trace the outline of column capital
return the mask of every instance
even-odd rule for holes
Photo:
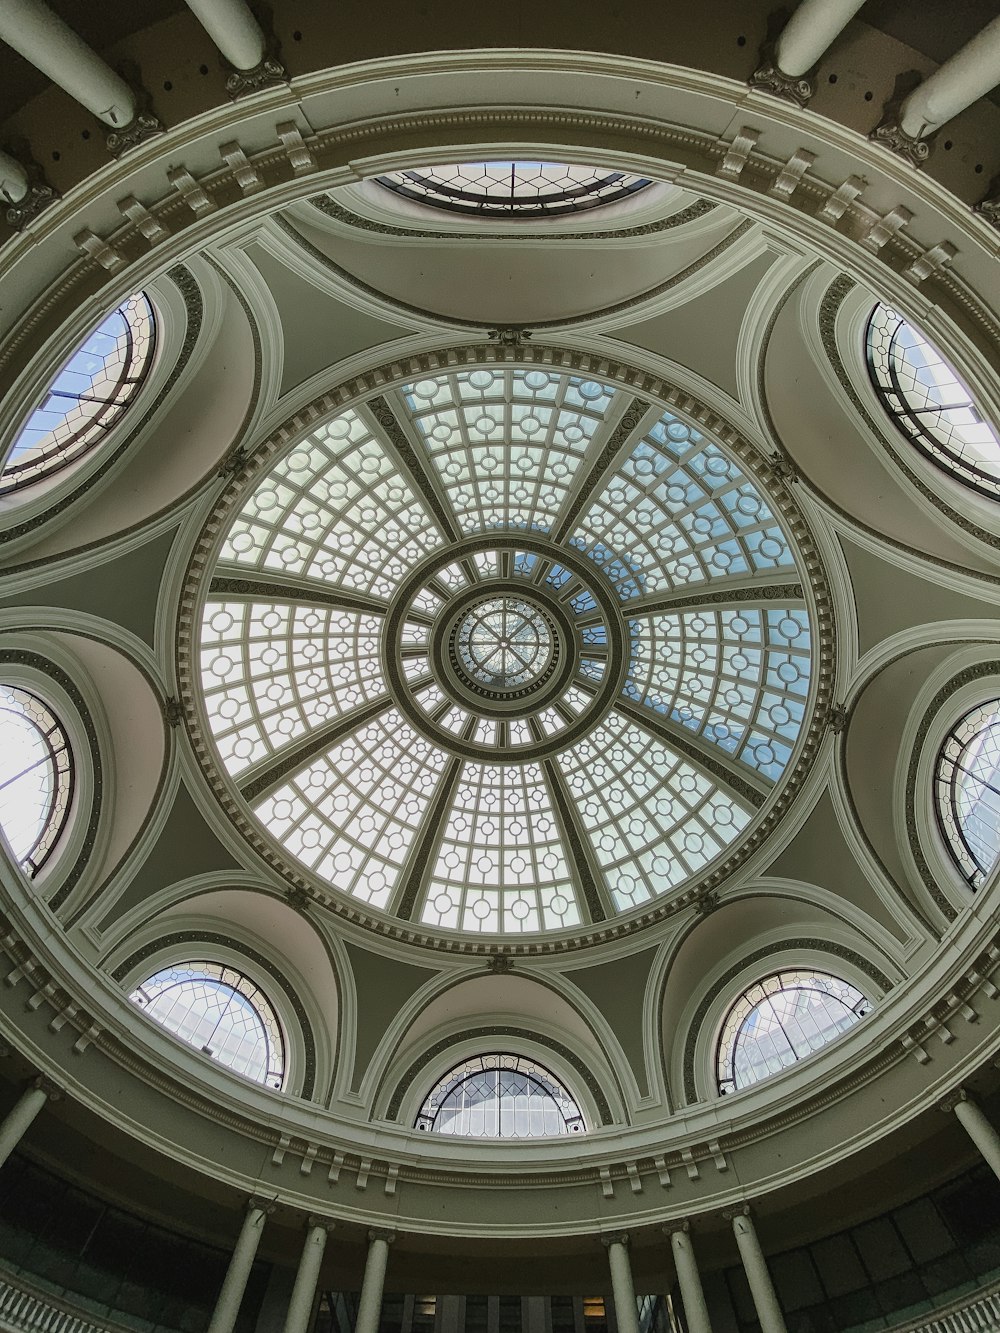
[[[318,1229],[322,1229],[328,1234],[334,1230],[336,1226],[336,1222],[330,1217],[313,1214],[308,1214],[306,1221],[306,1228],[310,1231]]]
[[[388,1244],[392,1244],[398,1236],[395,1231],[385,1228],[370,1228],[367,1234],[369,1242],[376,1240],[382,1240]]]
[[[723,1218],[728,1221],[734,1221],[740,1217],[747,1217],[751,1216],[751,1208],[749,1203],[745,1202],[732,1205],[731,1207],[722,1211]]]
[[[627,1247],[629,1243],[629,1233],[625,1232],[602,1234],[599,1239],[603,1245],[610,1248],[612,1245],[619,1244],[623,1245]]]
[[[39,1090],[44,1092],[48,1100],[59,1100],[63,1095],[63,1089],[46,1076],[39,1074],[29,1080],[28,1088]]]
[[[249,1212],[254,1210],[258,1210],[269,1216],[276,1210],[276,1198],[256,1195],[250,1195],[245,1202],[245,1211]]]
[[[670,1236],[677,1232],[689,1233],[691,1229],[690,1219],[686,1218],[677,1218],[663,1225],[662,1230],[663,1234]]]
[[[941,1100],[938,1105],[938,1109],[944,1112],[953,1112],[959,1103],[972,1100],[965,1089],[960,1087],[954,1090]]]

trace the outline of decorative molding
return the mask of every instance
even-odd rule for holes
[[[114,129],[106,135],[106,146],[113,157],[119,158],[132,149],[153,138],[160,136],[165,132],[164,127],[157,117],[149,111],[140,111],[128,125]]]
[[[288,75],[280,61],[268,54],[252,69],[243,70],[234,68],[226,77],[225,88],[228,96],[234,101],[250,96],[269,88],[286,86],[288,82]]]
[[[872,980],[885,994],[893,989],[893,983],[887,975],[862,955],[844,945],[818,938],[798,937],[757,949],[734,964],[715,982],[700,1002],[691,1021],[685,1044],[683,1060],[683,1073],[685,1100],[690,1105],[698,1100],[697,1084],[695,1071],[698,1039],[708,1014],[718,998],[747,968],[771,958],[779,953],[786,954],[798,950],[822,953],[848,962]]]
[[[884,147],[917,168],[924,164],[930,155],[930,145],[928,141],[908,134],[902,129],[897,110],[889,110],[883,119],[868,136],[869,140]]]
[[[762,51],[762,62],[751,75],[749,82],[751,87],[790,102],[799,107],[805,107],[815,92],[812,83],[807,77],[790,75],[781,70],[772,52],[767,55]]]
[[[593,1098],[602,1126],[614,1123],[609,1103],[600,1082],[591,1068],[569,1048],[544,1034],[532,1030],[508,1026],[485,1026],[470,1029],[439,1041],[422,1053],[402,1074],[390,1098],[385,1118],[391,1121],[397,1120],[404,1099],[409,1089],[422,1071],[442,1053],[462,1042],[472,1039],[484,1041],[497,1037],[511,1038],[534,1043],[552,1051],[569,1065],[584,1083]]]
[[[316,1071],[316,1044],[308,1014],[295,989],[273,961],[239,939],[208,931],[185,930],[166,934],[135,951],[115,967],[110,974],[112,980],[120,984],[126,976],[147,959],[163,951],[189,944],[202,946],[222,945],[257,965],[264,973],[266,978],[275,980],[291,1006],[300,1026],[305,1053],[301,1097],[310,1101],[314,1091]]]

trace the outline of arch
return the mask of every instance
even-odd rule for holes
[[[414,1124],[418,1130],[467,1137],[498,1139],[519,1139],[585,1132],[586,1126],[583,1114],[575,1099],[545,1067],[523,1057],[500,1052],[492,1052],[464,1060],[439,1079],[424,1098]]]
[[[73,794],[75,766],[66,731],[56,714],[38,694],[0,679],[0,827],[12,854],[31,879],[35,877],[54,850],[69,817]]]
[[[935,777],[935,805],[939,827],[952,855],[972,888],[981,887],[1000,857],[1000,788],[996,782],[1000,760],[1000,699],[991,698],[965,713],[952,724],[938,752]]]

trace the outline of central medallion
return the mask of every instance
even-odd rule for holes
[[[541,610],[517,596],[500,596],[486,599],[470,608],[456,627],[454,643],[461,669],[469,680],[494,691],[505,693],[533,685],[544,675],[552,660],[554,647],[550,626]]]

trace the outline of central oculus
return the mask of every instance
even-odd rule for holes
[[[491,690],[507,691],[529,685],[545,674],[553,655],[553,638],[547,621],[540,609],[522,598],[513,596],[494,596],[474,605],[465,614],[456,628],[455,639],[458,660],[468,677]]]

